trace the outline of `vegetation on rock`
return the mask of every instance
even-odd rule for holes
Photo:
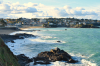
[[[6,44],[5,46],[5,44],[1,38],[0,39],[0,66],[20,66],[18,62],[18,61],[17,57],[13,54],[7,46]]]

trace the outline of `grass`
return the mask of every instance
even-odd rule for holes
[[[18,62],[18,59],[16,57],[10,50],[7,46],[7,44],[6,46],[1,38],[0,39],[0,64],[3,66],[20,66]]]

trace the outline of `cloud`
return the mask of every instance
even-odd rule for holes
[[[27,7],[29,8],[25,9],[26,13],[32,13],[37,12],[37,9],[32,7]]]
[[[0,16],[0,17],[4,18],[2,17],[6,18],[4,17],[12,17],[10,18],[15,17],[15,18],[18,17],[16,18],[21,17],[31,18],[36,17],[34,18],[39,17],[57,17],[55,18],[64,17],[69,17],[84,18],[95,18],[93,17],[100,19],[99,16],[100,18],[100,11],[96,10],[97,9],[93,10],[90,10],[84,7],[85,8],[81,7],[77,7],[73,8],[70,6],[66,5],[62,7],[59,7],[47,6],[43,4],[39,3],[34,3],[30,2],[23,4],[18,3],[20,2],[12,3],[9,2],[7,3],[2,2],[1,4],[0,2],[0,14],[3,16]],[[29,16],[24,16],[27,15]]]
[[[84,8],[80,7],[76,7],[76,10],[86,10]]]
[[[10,17],[6,14],[0,14],[0,18],[5,18]]]
[[[82,13],[86,15],[94,15],[98,16],[98,14],[94,11],[83,11]]]
[[[73,8],[67,5],[63,7],[65,8],[63,9],[71,9]]]
[[[27,2],[29,3],[25,3],[24,6],[30,7],[37,6],[39,5],[37,3]]]
[[[0,11],[5,11],[3,12],[11,11],[10,6],[7,4],[0,4]]]
[[[65,9],[55,9],[58,15],[62,17],[64,17],[68,15],[68,14]]]

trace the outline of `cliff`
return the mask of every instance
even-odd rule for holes
[[[13,54],[10,50],[5,44],[1,38],[0,39],[0,66],[20,66],[18,62],[18,60],[16,56],[14,55]]]

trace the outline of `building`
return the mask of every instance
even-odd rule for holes
[[[1,22],[0,25],[1,26],[2,26]]]
[[[45,23],[46,21],[46,19],[40,19],[40,23]]]

